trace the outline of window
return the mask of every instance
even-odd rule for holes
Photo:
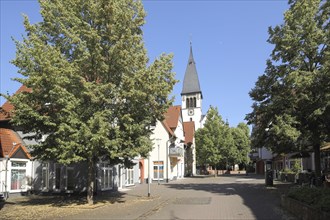
[[[75,184],[74,179],[74,168],[72,167],[67,167],[66,170],[67,174],[66,183],[66,190],[68,190],[73,191],[74,189]]]
[[[26,165],[26,162],[23,162],[13,161],[11,166],[14,167],[22,167],[20,168],[24,167],[25,169]]]
[[[42,190],[47,190],[49,187],[49,164],[47,163],[43,163],[42,166]]]
[[[187,98],[186,101],[186,108],[189,108],[190,106],[189,98]]]
[[[154,161],[153,172],[154,172],[153,174],[153,178],[156,179],[163,179],[164,177],[164,168],[163,161]]]
[[[112,189],[113,185],[113,168],[109,165],[105,163],[102,163],[101,166],[101,189],[103,190]]]
[[[193,107],[196,107],[196,97],[194,97],[193,100]]]
[[[59,164],[55,164],[55,190],[60,190],[61,188],[61,166]]]
[[[24,162],[12,161],[11,164],[12,169],[11,170],[11,190],[19,190],[26,189],[26,182],[27,184],[26,175],[26,162]]]
[[[134,185],[134,178],[133,180],[134,176],[134,170],[132,169],[126,169],[125,178],[126,182],[125,180],[126,185]]]

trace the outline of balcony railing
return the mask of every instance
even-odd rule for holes
[[[172,157],[183,157],[183,155],[184,153],[182,148],[178,147],[171,147],[173,148],[169,148],[169,156]]]

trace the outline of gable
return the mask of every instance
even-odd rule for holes
[[[4,128],[0,128],[0,153],[1,157],[5,157],[7,156],[10,158],[14,157],[14,155],[18,156],[19,158],[23,157],[24,158],[31,158],[31,157],[27,150],[25,146],[22,145],[22,140],[21,140],[16,132],[10,129]],[[23,154],[22,152],[18,151],[23,151]]]
[[[165,120],[168,126],[173,130],[175,130],[178,125],[178,123],[181,118],[181,106],[170,106],[168,110],[165,114]]]
[[[27,159],[31,159],[30,158],[27,154],[22,148],[22,147],[18,148],[11,156],[11,158]]]

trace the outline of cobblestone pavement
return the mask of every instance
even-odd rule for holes
[[[274,181],[274,187],[265,187],[264,181],[263,177],[253,175],[247,176],[225,176],[202,178],[188,178],[158,185],[157,183],[151,184],[151,197],[147,197],[147,184],[143,184],[121,191],[116,194],[112,194],[99,197],[96,203],[93,207],[83,204],[83,201],[79,201],[71,200],[70,204],[64,202],[50,203],[41,204],[36,203],[32,204],[27,201],[10,205],[6,204],[0,212],[0,219],[92,219],[291,219],[296,219],[283,211],[280,207],[280,194],[285,193],[290,185]],[[59,201],[65,201],[63,198]]]

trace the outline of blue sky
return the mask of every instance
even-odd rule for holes
[[[268,36],[268,27],[283,23],[283,14],[288,8],[287,1],[262,0],[250,1],[233,1],[213,0],[205,1],[183,0],[179,1],[169,0],[144,0],[144,6],[147,14],[145,27],[143,27],[145,44],[151,61],[163,53],[174,53],[174,71],[179,82],[175,87],[173,93],[176,97],[174,105],[181,105],[181,96],[182,83],[189,55],[189,42],[192,41],[193,51],[203,96],[203,113],[207,111],[210,105],[218,107],[220,113],[223,118],[228,119],[230,126],[235,126],[240,122],[244,121],[245,115],[251,111],[252,101],[247,93],[253,88],[259,75],[264,73],[266,60],[274,47],[267,42]],[[0,53],[1,63],[0,67],[1,79],[1,93],[13,93],[19,88],[19,84],[10,79],[18,76],[17,69],[8,62],[15,57],[15,46],[10,37],[20,40],[24,33],[22,13],[27,14],[32,24],[41,20],[38,3],[34,0],[1,0]],[[6,101],[1,97],[0,103],[1,105]]]

